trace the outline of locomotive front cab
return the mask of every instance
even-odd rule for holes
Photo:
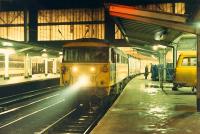
[[[76,44],[64,47],[63,50],[63,61],[61,65],[61,79],[60,83],[62,87],[64,85],[71,86],[76,85],[83,90],[87,90],[90,94],[94,94],[100,97],[107,95],[109,86],[109,47],[107,46],[94,46],[94,42],[92,45],[88,42],[80,42],[78,45]]]

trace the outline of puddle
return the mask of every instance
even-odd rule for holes
[[[160,86],[159,85],[149,84],[145,84],[145,87],[148,88],[160,88]],[[165,86],[164,84],[163,88],[172,88],[172,86],[166,86],[168,85]]]
[[[196,107],[195,106],[187,105],[175,105],[174,108],[175,111],[181,111],[194,112],[196,111]]]
[[[161,87],[157,85],[145,84],[145,88],[159,88]]]

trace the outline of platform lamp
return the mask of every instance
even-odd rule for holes
[[[164,40],[165,39],[168,32],[169,31],[165,28],[162,29],[158,31],[154,34],[154,40],[159,41]]]

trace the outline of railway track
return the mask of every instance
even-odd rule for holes
[[[29,99],[39,96],[53,92],[58,90],[59,87],[57,86],[51,86],[53,87],[42,88],[44,89],[34,91],[24,92],[26,93],[21,93],[14,95],[0,98],[0,112],[4,111],[5,109],[6,111],[6,107],[12,104],[13,104]]]
[[[106,108],[98,107],[89,108],[87,109],[80,105],[81,106],[79,106],[68,113],[62,117],[52,124],[48,126],[39,132],[35,132],[34,134],[58,134],[69,133],[84,134],[88,134],[95,126],[98,122],[103,116],[105,114],[109,107]]]

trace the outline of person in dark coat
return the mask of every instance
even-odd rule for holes
[[[145,69],[145,73],[144,74],[146,80],[147,78],[149,73],[148,70],[148,66],[146,64]]]
[[[151,79],[153,79],[154,72],[153,71],[153,64],[151,62],[150,67]]]

